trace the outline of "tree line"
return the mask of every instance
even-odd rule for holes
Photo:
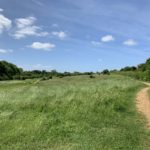
[[[6,61],[0,61],[0,80],[22,80],[29,79],[40,78],[43,80],[52,79],[53,77],[57,77],[62,78],[66,76],[70,76],[85,75],[89,75],[90,78],[94,78],[94,74],[99,74],[99,75],[103,74],[105,75],[114,74],[119,74],[128,76],[133,77],[137,79],[146,81],[150,81],[150,58],[148,59],[147,59],[145,63],[140,64],[137,66],[127,66],[119,70],[110,70],[106,69],[101,72],[95,72],[97,73],[89,72],[59,72],[55,70],[48,71],[44,70],[39,70],[25,71],[21,68],[20,68],[13,64]]]
[[[77,72],[74,72],[70,73],[72,72],[59,72],[55,70],[48,71],[44,70],[39,70],[25,71],[21,68],[20,68],[13,64],[5,61],[0,61],[0,80],[25,80],[27,79],[42,78],[40,79],[45,80],[52,79],[53,77],[57,77],[62,78],[66,76],[72,76],[83,75],[87,75],[91,76],[92,79],[93,72],[83,72],[83,73],[75,71]],[[106,72],[107,74],[107,69]]]
[[[140,64],[136,66],[133,66],[129,67],[129,66],[122,68],[119,72],[120,74],[125,75],[136,78],[137,79],[145,81],[150,81],[150,58],[148,59],[147,59],[145,63]]]

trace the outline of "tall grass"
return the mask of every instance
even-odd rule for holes
[[[101,76],[91,79],[87,76],[66,77],[66,78],[35,82],[34,80],[19,82],[4,82],[0,83],[0,149],[5,150],[45,150],[49,149],[56,150],[97,150],[146,150],[150,149],[149,136],[150,138],[149,132],[144,127],[143,120],[136,111],[134,98],[136,93],[142,86],[139,82],[129,78],[116,75],[112,76]]]

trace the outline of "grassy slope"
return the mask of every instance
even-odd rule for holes
[[[136,112],[134,97],[137,90],[141,87],[140,83],[127,77],[115,76],[105,76],[103,77],[98,77],[94,79],[90,79],[89,77],[71,77],[60,79],[54,79],[50,81],[36,82],[32,81],[18,82],[2,82],[0,85],[0,149],[5,150],[9,149],[12,150],[22,150],[61,149],[75,149],[93,150],[97,149],[108,150],[116,150],[120,149],[125,150],[146,150],[150,149],[150,145],[148,141],[149,135],[144,129],[144,125],[142,124],[138,114]]]

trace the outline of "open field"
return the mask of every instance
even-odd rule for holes
[[[36,80],[0,82],[0,150],[45,150],[49,149],[58,150],[83,150],[100,150],[146,150],[150,149],[150,133],[145,128],[145,120],[136,112],[135,97],[136,93],[143,85],[139,82],[124,76],[110,75],[112,76],[98,76],[90,80],[89,76],[77,76],[73,77],[57,78],[47,81],[34,81]]]

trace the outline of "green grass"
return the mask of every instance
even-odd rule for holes
[[[47,81],[37,81],[33,80],[23,81],[0,82],[0,149],[3,150],[77,150],[146,150],[150,149],[150,141],[149,143],[150,136],[149,132],[145,129],[144,121],[136,111],[135,104],[135,93],[142,87],[141,83],[130,78],[115,75],[113,76],[98,76],[92,80],[87,76],[68,77],[60,79],[55,78],[55,79]]]

